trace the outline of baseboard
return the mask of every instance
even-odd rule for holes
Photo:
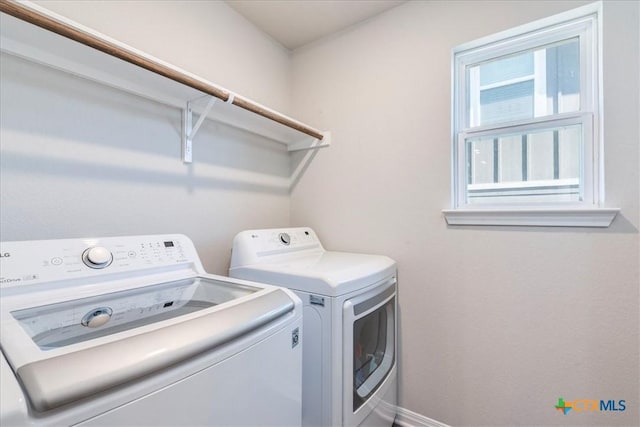
[[[401,407],[397,407],[397,411],[395,421],[395,425],[402,427],[450,427],[445,424],[422,415]]]

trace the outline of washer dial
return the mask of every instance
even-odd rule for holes
[[[92,247],[85,250],[82,257],[83,261],[87,266],[91,268],[98,269],[104,268],[111,264],[113,260],[113,256],[109,250],[103,247],[98,246]]]

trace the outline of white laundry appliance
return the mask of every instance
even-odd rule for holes
[[[239,233],[234,239],[230,271],[232,277],[279,285],[293,290],[303,301],[304,342],[303,357],[303,426],[391,426],[395,417],[397,400],[396,347],[396,264],[392,259],[382,256],[326,251],[311,228],[301,228],[250,230]]]
[[[296,426],[301,424],[302,303],[293,293],[285,289],[206,274],[192,242],[184,234],[143,236],[10,242],[0,242],[0,347],[0,426],[27,425],[119,425]]]

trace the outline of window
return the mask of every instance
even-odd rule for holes
[[[603,202],[600,75],[599,32],[600,2],[574,10],[455,48],[453,52],[453,209],[444,212],[448,222],[453,224],[462,212],[526,211],[529,218],[532,211],[577,211],[591,208],[590,216]],[[529,224],[513,222],[516,212],[508,223],[516,225],[575,225],[571,224]]]

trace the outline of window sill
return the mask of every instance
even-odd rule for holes
[[[490,225],[513,226],[547,226],[570,227],[609,227],[620,210],[619,208],[585,208],[563,209],[559,208],[553,209],[449,209],[442,210],[448,225]]]

